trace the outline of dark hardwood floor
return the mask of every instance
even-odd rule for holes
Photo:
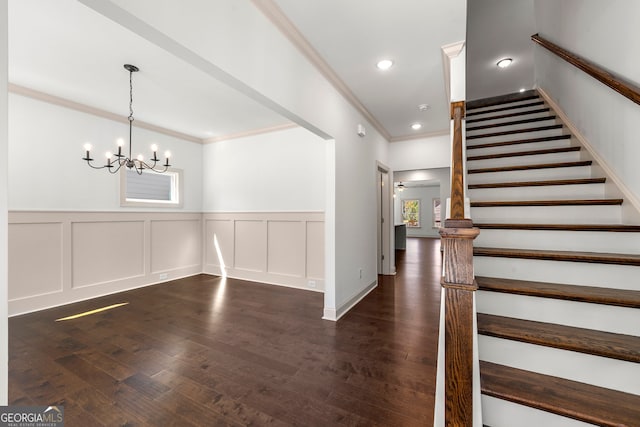
[[[337,323],[322,320],[323,294],[204,275],[175,281],[9,319],[9,403],[16,405],[64,405],[66,427],[151,425],[164,426],[270,425],[329,426],[351,425],[374,426],[432,426],[436,365],[441,263],[438,239],[408,238],[407,250],[397,252],[398,275],[380,277],[379,286]],[[128,305],[73,320],[55,322],[58,318],[122,302]]]

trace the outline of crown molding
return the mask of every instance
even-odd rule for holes
[[[8,87],[9,92],[62,107],[74,110],[128,125],[128,118],[108,111],[53,95],[15,84],[9,82]],[[204,139],[135,119],[133,126],[188,141],[203,144],[255,135],[283,130],[299,126],[293,123],[287,123],[279,125],[208,138]]]
[[[425,138],[449,135],[451,131],[447,130],[442,130],[422,133],[420,134],[415,134],[393,137],[388,141],[392,143],[404,141],[421,139]]]
[[[9,83],[8,87],[9,92],[70,109],[104,118],[121,123],[128,124],[128,117],[115,114],[108,111],[80,103],[15,84]],[[138,120],[134,120],[133,126],[146,129],[152,131],[193,142],[202,143],[202,139],[186,134]]]
[[[344,82],[315,49],[273,0],[251,0],[255,7],[263,13],[283,34],[317,69],[352,106],[364,116],[367,121],[385,138],[389,141],[393,138],[379,121],[371,114]]]
[[[202,143],[208,144],[228,140],[235,139],[262,134],[290,129],[299,127],[299,125],[292,123],[284,123],[286,124],[277,125],[269,127],[246,131],[236,133],[227,135],[212,137],[204,139]]]

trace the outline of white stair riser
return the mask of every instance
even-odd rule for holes
[[[514,166],[551,163],[574,162],[582,160],[581,155],[579,151],[574,151],[572,152],[553,153],[545,154],[526,155],[476,160],[467,159],[467,169],[473,169],[496,167]]]
[[[483,423],[492,427],[555,427],[593,427],[593,425],[547,412],[493,397],[482,395],[482,402]]]
[[[551,179],[571,179],[590,178],[592,174],[590,166],[578,166],[576,167],[566,167],[539,169],[534,169],[513,171],[497,172],[474,173],[468,174],[466,179],[467,183],[492,183],[501,182],[524,181],[529,181]]]
[[[489,111],[501,108],[508,108],[510,109],[497,113],[491,113],[492,115],[497,114],[506,114],[512,112],[522,111],[527,109],[531,109],[540,108],[546,106],[546,104],[537,105],[534,107],[521,107],[524,105],[535,103],[542,101],[542,98],[532,99],[521,101],[507,103],[472,109],[468,110],[469,113],[478,114],[477,116],[480,117],[484,115],[479,113],[486,111]]]
[[[539,142],[525,143],[485,148],[469,149],[475,144],[467,144],[467,156],[484,155],[491,155],[517,151],[523,151],[538,150],[556,148],[563,148],[571,146],[571,139],[561,139],[557,140],[545,141]],[[473,140],[468,141],[472,142]]]
[[[497,257],[474,256],[474,270],[476,276],[483,276],[522,280],[590,286],[636,290],[640,290],[640,267],[634,266],[558,261],[539,260]]]
[[[542,186],[491,188],[469,189],[467,194],[471,201],[506,201],[529,200],[554,200],[577,199],[603,199],[605,192],[605,184],[578,184],[576,185],[564,185]]]
[[[548,375],[564,378],[597,386],[640,395],[640,364],[597,356],[498,338],[479,335],[479,356],[482,360]]]
[[[579,251],[587,252],[612,253],[640,254],[640,233],[622,232],[574,231],[530,230],[481,229],[480,235],[474,241],[474,245],[480,247],[507,248],[517,249],[521,248],[541,250]]]
[[[536,111],[536,109],[525,109],[518,111],[511,111],[499,112],[491,114],[486,114],[481,117],[472,116],[467,119],[466,124],[467,130],[474,127],[506,123],[514,121],[526,120],[534,118],[553,116],[553,113],[549,111],[545,111],[536,113],[532,112],[516,116],[489,120],[477,121],[473,121],[477,118],[478,119],[492,117],[507,114],[519,113],[527,111]]]
[[[476,296],[478,312],[488,314],[563,325],[629,335],[640,336],[640,314],[639,309],[557,299],[503,293],[479,290]]]
[[[565,130],[562,127],[557,129],[542,130],[527,132],[523,132],[499,136],[485,137],[466,139],[469,145],[499,142],[527,139],[544,137],[562,135]],[[539,126],[530,126],[531,129]],[[491,132],[482,132],[485,133],[493,133]]]
[[[615,224],[620,222],[621,214],[621,208],[617,205],[590,205],[586,206],[529,206],[525,208],[519,206],[507,207],[471,207],[471,218],[477,222],[531,223],[539,223],[546,224],[562,222],[572,224],[588,223],[601,224]]]
[[[553,125],[559,123],[555,117],[545,117],[545,119],[533,122],[509,124],[504,124],[500,126],[489,128],[477,129],[477,126],[481,126],[481,124],[476,125],[472,124],[465,128],[466,136],[474,135],[508,131],[526,129],[539,127]],[[504,123],[516,122],[520,120],[509,120]]]

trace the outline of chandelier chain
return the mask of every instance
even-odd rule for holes
[[[130,122],[133,122],[134,118],[133,117],[133,110],[132,106],[133,102],[133,95],[132,76],[133,72],[134,71],[130,70],[130,99],[129,108],[130,114],[128,118]]]

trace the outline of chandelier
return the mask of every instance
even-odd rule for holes
[[[102,166],[96,166],[91,163],[95,160],[90,156],[91,144],[88,143],[83,146],[87,154],[83,158],[89,166],[95,169],[101,169],[106,168],[110,173],[114,174],[124,166],[129,169],[134,169],[138,174],[142,174],[143,170],[146,169],[159,173],[166,172],[170,166],[169,161],[171,154],[168,150],[165,153],[165,160],[164,164],[157,162],[161,161],[157,157],[157,152],[158,148],[156,144],[151,145],[151,150],[153,153],[153,157],[149,159],[149,163],[144,161],[144,157],[141,153],[134,159],[132,156],[132,125],[134,121],[132,103],[133,105],[133,97],[132,74],[139,71],[139,67],[125,63],[124,68],[129,72],[130,94],[129,111],[130,113],[128,117],[129,123],[129,151],[128,156],[122,153],[125,142],[123,138],[120,138],[116,141],[118,149],[117,155],[107,150],[106,155],[106,163]]]

